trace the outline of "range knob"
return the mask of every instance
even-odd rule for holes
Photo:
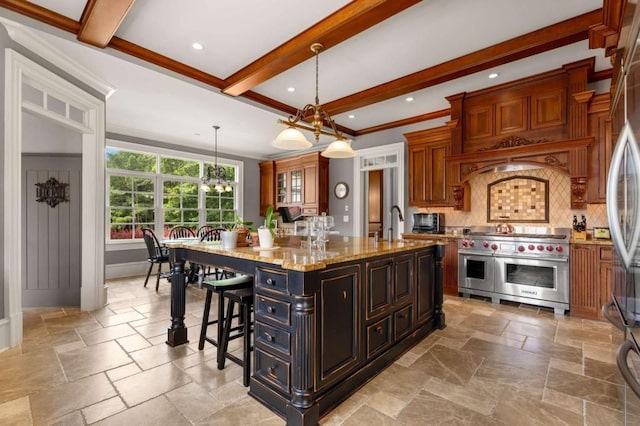
[[[463,241],[462,244],[463,247],[467,247],[468,246],[468,242],[467,241]]]
[[[485,241],[484,243],[483,241],[483,246],[484,248],[488,248],[489,247],[489,243]]]
[[[535,248],[536,247],[532,244],[531,243],[528,247],[529,250],[534,250]]]
[[[541,245],[538,245],[537,248],[538,251],[543,251],[544,249],[545,248]]]
[[[519,252],[523,252],[525,251],[525,247],[523,246],[519,246],[518,249]]]
[[[470,241],[469,244],[470,247],[474,247],[475,245],[474,241]]]
[[[560,253],[563,252],[563,247],[559,246],[557,248],[556,246],[556,251]]]
[[[550,245],[546,247],[546,250],[550,252],[552,252],[554,250],[552,246],[551,247]]]
[[[498,245],[496,244],[492,244],[491,247],[492,250],[496,250],[498,249]]]

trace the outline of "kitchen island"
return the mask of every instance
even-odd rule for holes
[[[327,413],[432,331],[446,326],[442,308],[442,266],[443,246],[433,241],[415,241],[375,242],[370,238],[338,237],[327,243],[326,250],[300,248],[300,240],[277,241],[281,248],[266,250],[251,247],[223,250],[218,244],[181,242],[170,244],[173,267],[171,303],[171,326],[168,331],[167,343],[173,347],[188,342],[184,323],[185,307],[184,262],[215,266],[254,276],[254,365],[249,394],[287,420],[288,425],[314,425]]]

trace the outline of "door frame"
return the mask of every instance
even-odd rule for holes
[[[405,169],[405,151],[406,147],[404,141],[376,147],[357,150],[356,155],[353,160],[354,180],[354,200],[362,200],[364,195],[364,183],[362,177],[362,171],[385,169],[388,168],[397,168],[397,178],[396,187],[394,190],[397,195],[398,205],[402,208],[403,212],[406,210],[405,201],[405,182],[406,178]],[[357,236],[363,236],[363,219],[364,210],[363,203],[358,202],[354,202],[353,223],[352,235]],[[396,155],[397,163],[367,166],[363,166],[363,160],[368,157],[387,156],[389,155]],[[394,237],[397,238],[404,231],[401,229],[396,229]],[[389,184],[384,187],[389,188]]]
[[[22,151],[22,124],[23,108],[32,113],[82,133],[82,143],[81,264],[81,310],[94,310],[106,304],[106,287],[104,281],[104,229],[105,213],[104,208],[105,174],[104,170],[105,150],[105,102],[95,97],[27,58],[11,49],[5,49],[5,95],[4,206],[4,264],[5,318],[0,321],[0,350],[18,345],[22,340],[23,319],[22,314],[22,243],[21,239],[22,219],[21,183],[22,179],[21,157]],[[70,102],[83,113],[83,123],[76,123],[23,100],[22,91],[23,82],[28,82],[61,100]]]

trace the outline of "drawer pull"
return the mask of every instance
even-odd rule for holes
[[[343,299],[345,300],[347,299],[347,295],[348,295],[346,290],[343,290]]]
[[[270,333],[266,332],[264,332],[265,337],[267,341],[272,342],[274,342],[275,338]]]
[[[276,370],[276,368],[272,366],[267,368],[267,371],[270,376],[277,377]]]
[[[276,281],[272,278],[268,278],[266,281],[267,284],[271,285],[275,285],[276,283]]]
[[[267,312],[272,313],[272,314],[275,313],[276,309],[274,308],[276,307],[270,306],[267,307]]]
[[[378,325],[375,330],[378,334],[383,335],[384,333],[383,327],[379,325]]]

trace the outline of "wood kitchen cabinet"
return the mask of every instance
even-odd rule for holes
[[[444,294],[457,296],[459,294],[458,289],[458,243],[457,239],[452,238],[445,240],[446,243],[443,261],[443,290]]]
[[[594,95],[589,104],[588,117],[588,127],[589,135],[594,136],[594,142],[589,148],[589,174],[588,191],[587,195],[589,203],[602,203],[606,202],[606,189],[608,173],[615,142],[612,135],[612,123],[610,115],[610,97],[609,93]]]
[[[299,207],[303,215],[313,215],[328,211],[329,190],[328,186],[329,174],[329,159],[320,156],[319,152],[279,160],[260,163],[261,212],[262,216],[270,204],[276,207]],[[270,193],[269,188],[273,188]]]
[[[268,206],[274,204],[275,194],[275,161],[266,161],[259,164],[260,170],[260,215],[265,216]]]
[[[451,131],[446,126],[404,134],[408,142],[409,174],[409,205],[418,207],[437,206],[452,206],[451,192],[448,187],[447,169],[445,165],[445,157],[450,154]]]
[[[595,244],[572,244],[570,259],[570,311],[572,316],[594,319],[604,319],[601,314],[601,306],[609,301],[611,297],[612,274],[611,247]]]

